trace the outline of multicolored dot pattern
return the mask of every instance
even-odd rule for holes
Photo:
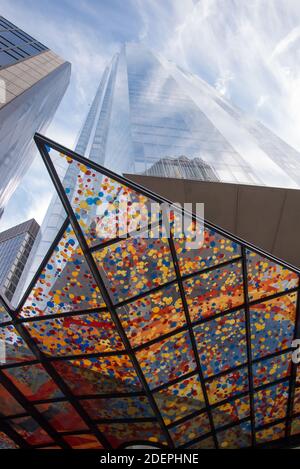
[[[91,167],[88,161],[50,151],[50,157],[62,158],[72,169],[77,183],[71,185],[69,180],[62,180],[64,196],[72,206],[64,233],[37,274],[26,300],[14,312],[0,302],[0,340],[5,343],[5,363],[0,363],[3,375],[23,396],[21,403],[4,385],[0,385],[0,413],[29,446],[61,447],[53,435],[59,435],[68,446],[75,449],[101,448],[105,440],[112,449],[136,443],[185,448],[241,448],[275,441],[286,436],[289,422],[292,435],[300,434],[300,371],[297,372],[297,387],[293,390],[291,345],[295,335],[299,273],[268,258],[208,225],[204,227],[203,241],[191,247],[198,224],[190,218],[189,231],[180,237],[174,237],[174,216],[171,225],[172,240],[168,239],[163,225],[158,231],[163,237],[146,237],[142,235],[148,225],[152,197],[135,187],[129,187],[124,179]],[[0,435],[0,445],[10,447],[9,436]],[[28,403],[33,406],[40,419],[28,411]],[[251,418],[251,393],[253,393],[254,419]],[[45,422],[53,429],[52,437],[48,433]],[[293,402],[288,407],[289,397],[293,394]],[[154,223],[161,221],[157,214]]]

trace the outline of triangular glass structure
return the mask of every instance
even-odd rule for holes
[[[100,448],[113,449],[140,444],[183,449],[265,447],[300,443],[300,374],[292,361],[293,339],[299,339],[299,271],[218,228],[187,213],[191,229],[179,237],[175,236],[173,218],[169,237],[165,218],[153,209],[153,205],[164,206],[168,201],[38,134],[35,139],[67,214],[66,222],[18,308],[13,312],[3,300],[0,328],[9,352],[9,360],[1,362],[0,373],[2,380],[0,396],[8,404],[1,409],[0,441],[3,447],[11,441],[18,447]],[[75,188],[66,187],[55,167],[58,153],[72,168],[78,179]],[[203,240],[191,246],[189,242],[195,234],[195,228],[203,231]]]

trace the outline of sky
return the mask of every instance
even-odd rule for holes
[[[72,63],[71,83],[46,134],[63,145],[74,148],[76,139],[106,64],[125,41],[138,41],[190,71],[196,73],[212,85],[225,97],[252,117],[261,121],[300,152],[300,0],[50,0],[0,0],[0,10],[1,14],[64,58]],[[41,159],[37,153],[34,162],[10,201],[0,222],[1,231],[33,217],[41,224],[54,189]]]

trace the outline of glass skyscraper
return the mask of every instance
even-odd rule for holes
[[[120,174],[125,173],[145,174],[158,176],[240,183],[298,188],[300,180],[300,154],[259,123],[251,120],[218,94],[216,90],[197,76],[184,71],[173,63],[137,44],[125,44],[104,71],[95,96],[79,136],[75,151],[84,156]],[[29,277],[33,276],[65,218],[65,213],[56,195],[52,201],[42,225],[42,240],[37,249],[34,264]],[[75,188],[77,175],[69,167],[65,177],[70,188]]]
[[[19,281],[28,261],[29,255],[35,240],[39,238],[39,231],[40,227],[34,219],[27,221],[0,233],[0,284],[3,294],[7,300],[11,302],[18,286]]]
[[[35,155],[33,136],[36,131],[45,131],[51,120],[64,94],[69,82],[71,65],[65,61],[45,46],[1,16],[0,17],[0,139],[1,143],[0,156],[0,217],[3,212],[4,208],[32,161]]]

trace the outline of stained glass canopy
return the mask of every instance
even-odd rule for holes
[[[0,313],[0,332],[7,354],[0,367],[0,446],[4,448],[119,448],[141,443],[158,447],[190,449],[213,448],[239,448],[286,445],[300,441],[300,374],[292,360],[292,341],[299,337],[299,271],[209,224],[204,224],[203,241],[197,249],[188,247],[189,233],[180,238],[173,236],[151,237],[139,236],[148,226],[146,213],[142,214],[142,226],[135,230],[136,203],[143,204],[147,211],[152,202],[163,204],[163,199],[40,135],[36,135],[35,139],[66,212],[66,220],[18,307],[14,310],[2,297]],[[78,178],[74,187],[68,187],[66,178],[60,178],[56,166],[59,159],[74,170]],[[159,216],[155,222],[162,234],[165,228]],[[192,231],[197,225],[195,217],[189,214]],[[116,223],[123,226],[124,232],[116,231]],[[121,208],[126,199],[126,218]]]

